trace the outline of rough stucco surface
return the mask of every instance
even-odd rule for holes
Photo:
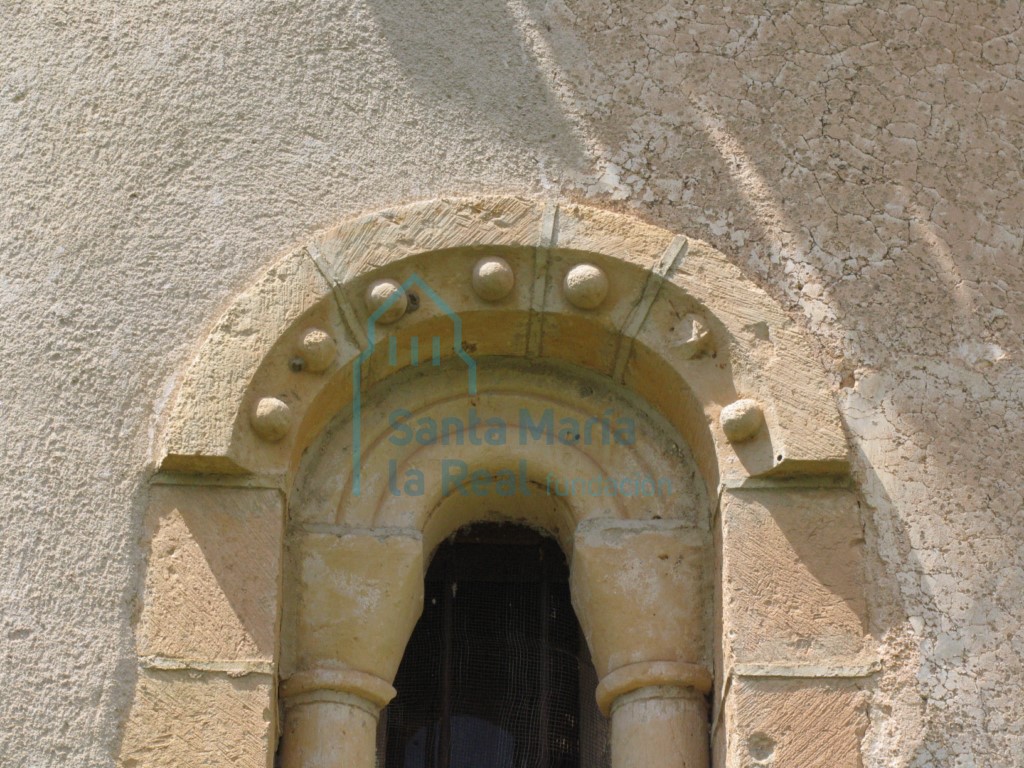
[[[6,2],[0,3],[0,295],[2,552],[0,568],[0,752],[11,766],[112,765],[135,681],[134,628],[142,579],[142,518],[155,429],[176,377],[224,304],[291,243],[350,214],[423,197],[491,192],[585,196],[712,242],[778,299],[813,333],[850,433],[864,495],[872,624],[887,663],[868,704],[868,766],[1011,766],[1024,754],[1024,584],[1023,433],[1024,244],[1022,10],[1016,2],[713,3],[508,0],[504,2],[359,0],[351,3],[92,3]]]

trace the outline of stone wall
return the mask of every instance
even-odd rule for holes
[[[4,360],[0,470],[4,520],[0,561],[0,750],[12,766],[113,765],[136,681],[136,627],[144,578],[144,516],[157,436],[169,394],[218,314],[255,276],[308,234],[353,214],[427,197],[497,193],[588,199],[710,242],[784,305],[814,338],[851,438],[870,570],[868,615],[882,652],[883,669],[866,705],[865,760],[869,766],[1012,766],[1024,750],[1020,684],[1024,674],[1024,531],[1021,445],[1024,201],[1021,184],[1024,105],[1019,3],[862,3],[502,2],[245,3],[6,3],[0,22],[0,216],[0,359]]]

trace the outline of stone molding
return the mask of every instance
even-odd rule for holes
[[[326,691],[350,694],[369,702],[379,708],[386,706],[396,695],[394,687],[389,683],[374,675],[352,669],[339,669],[321,668],[301,671],[294,674],[282,683],[280,690],[281,697],[287,700],[298,698],[315,692]]]
[[[701,665],[684,662],[661,662],[639,662],[621,667],[606,675],[599,683],[596,694],[599,708],[606,716],[610,713],[613,702],[621,696],[647,687],[664,686],[693,689],[704,695],[711,691],[713,680],[711,673]]]
[[[381,281],[404,281],[414,274],[430,285],[443,286],[451,310],[462,316],[479,354],[559,360],[593,370],[638,392],[668,417],[699,456],[706,481],[715,488],[720,478],[844,473],[848,466],[846,445],[828,384],[800,332],[777,304],[712,247],[626,216],[583,205],[506,197],[434,200],[369,215],[320,233],[300,248],[284,256],[234,302],[204,342],[175,392],[158,457],[163,470],[274,475],[293,471],[302,452],[329,417],[351,400],[351,366],[374,342],[365,331],[373,308],[366,303],[367,290]],[[724,407],[744,398],[758,403],[766,426],[757,434],[731,443],[718,419]],[[481,257],[500,260],[514,274],[502,298],[482,297],[472,275]],[[607,282],[602,301],[582,307],[571,298],[588,280],[564,281],[580,265],[587,265],[591,281]],[[403,337],[438,320],[438,311],[425,307],[394,319],[386,330]]]

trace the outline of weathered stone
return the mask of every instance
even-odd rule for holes
[[[273,490],[166,485],[153,487],[146,521],[149,555],[138,641],[140,655],[205,661],[273,659],[275,652],[279,604],[279,589],[284,511],[280,492]]]
[[[683,317],[679,327],[675,330],[676,338],[669,341],[670,346],[674,348],[682,359],[691,359],[707,353],[713,347],[711,334],[701,317],[695,314],[690,314]]]
[[[330,367],[337,357],[337,344],[328,332],[321,329],[314,328],[307,331],[302,338],[299,352],[305,364],[305,369],[312,373],[321,373]]]
[[[869,654],[866,600],[864,595],[863,538],[856,495],[844,489],[797,489],[727,490],[722,495],[720,516],[722,640],[725,672],[738,663],[769,663],[783,665],[822,665],[857,662]]]
[[[416,254],[454,252],[463,249],[486,247],[492,252],[499,249],[535,248],[538,244],[545,205],[540,201],[523,197],[494,196],[483,198],[454,198],[434,199],[381,211],[353,220],[345,221],[314,239],[330,279],[339,284],[360,284],[361,279],[370,280],[370,273],[386,265],[392,265]],[[454,274],[465,284],[465,270],[460,270]]]
[[[515,284],[514,272],[508,262],[504,258],[494,256],[479,260],[474,267],[472,275],[472,285],[477,294],[486,301],[492,302],[499,301],[510,294]]]
[[[650,661],[681,661],[699,663],[704,661],[704,622],[703,578],[706,550],[701,532],[670,521],[635,522],[608,520],[593,520],[581,524],[576,531],[571,570],[573,601],[600,677],[626,665]]]
[[[574,261],[608,259],[646,268],[678,231],[695,241],[655,308],[673,293],[693,300],[664,310],[702,313],[715,335],[716,351],[658,376],[676,335],[652,333],[633,349],[658,351],[643,365],[626,364],[626,387],[672,421],[713,491],[755,475],[844,472],[847,440],[863,494],[868,567],[864,588],[886,662],[873,687],[865,761],[871,767],[1007,765],[1024,752],[1019,713],[1024,705],[1024,550],[1021,530],[1024,390],[1022,300],[1024,109],[1019,2],[929,3],[713,2],[199,3],[170,0],[163,4],[6,3],[3,15],[0,164],[4,168],[0,295],[3,329],[0,602],[2,763],[106,767],[122,736],[142,609],[133,597],[147,574],[139,541],[150,467],[290,478],[311,439],[352,401],[348,328],[307,314],[343,306],[363,311],[362,284],[347,304],[339,287],[353,276],[433,263],[466,286],[473,261],[500,248],[520,277],[500,322],[482,322],[467,342],[498,354],[528,346],[537,360],[544,303],[530,304],[548,248],[568,249]],[[547,349],[562,362],[616,360],[614,307],[636,305],[609,268],[613,300],[578,326],[550,324]],[[341,349],[336,376],[293,375],[288,368],[302,331],[329,328]],[[717,408],[748,393],[764,404],[768,429],[736,449],[721,436]],[[293,438],[272,444],[256,438],[248,421],[257,397],[285,393],[296,417]],[[278,249],[350,212],[386,208],[312,238],[308,249]],[[530,198],[451,199],[450,194],[513,190]]]
[[[588,205],[566,201],[562,201],[558,208],[555,235],[558,246],[571,251],[602,254],[618,262],[635,265],[645,270],[652,269],[673,240],[675,233],[630,216]]]
[[[286,659],[285,678],[297,670],[325,667],[349,668],[371,674],[387,682],[393,680],[410,634],[422,610],[423,598],[423,551],[420,537],[382,533],[378,535],[353,533],[340,535],[312,533],[299,537],[290,554],[291,581],[295,588],[286,607],[285,637],[290,656]]]
[[[564,280],[564,291],[567,298],[577,308],[589,310],[595,309],[603,303],[608,293],[608,279],[604,272],[598,267],[591,264],[580,264],[575,266],[566,273]]]
[[[233,431],[244,395],[261,363],[285,330],[330,293],[330,287],[304,248],[280,259],[233,303],[209,335],[176,391],[164,435],[164,468],[189,470],[197,468],[220,472],[239,472],[239,467],[232,454]]]
[[[136,683],[131,712],[121,748],[119,763],[123,768],[179,768],[186,765],[231,768],[272,768],[274,731],[277,707],[272,677],[262,674],[230,675],[220,672],[140,670]]]
[[[284,438],[290,430],[292,423],[292,416],[288,404],[278,398],[270,397],[265,397],[258,400],[252,415],[252,425],[257,434],[262,438],[270,442],[276,442]]]
[[[515,198],[490,198],[480,201],[432,201],[349,222],[315,239],[308,249],[284,262],[276,278],[301,282],[302,276],[287,277],[296,257],[312,261],[339,283],[312,300],[308,286],[295,285],[307,316],[337,306],[356,346],[344,345],[341,364],[366,343],[366,322],[375,308],[398,288],[398,283],[418,276],[444,296],[445,310],[407,312],[399,300],[382,321],[408,317],[396,331],[403,351],[416,339],[438,338],[449,356],[455,348],[486,354],[538,355],[637,382],[665,380],[658,370],[668,365],[697,398],[693,405],[717,419],[722,394],[739,388],[757,398],[774,417],[759,438],[720,452],[717,471],[724,476],[738,469],[752,475],[841,472],[846,468],[845,447],[827,388],[802,339],[787,327],[784,312],[718,253],[700,241],[691,241],[683,259],[674,234],[629,217],[572,204],[546,206]],[[277,445],[252,446],[234,428],[238,402],[214,397],[201,407],[218,411],[201,431],[191,426],[187,443],[170,451],[164,465],[180,469],[203,466],[225,472],[248,470],[283,472],[299,458],[308,430],[303,426]],[[259,294],[244,298],[231,314],[237,333],[216,336],[215,349],[200,354],[201,361],[214,354],[227,366],[250,359],[254,342],[244,325],[260,326],[259,345],[267,371],[276,348],[263,347],[263,338],[276,331],[280,339],[297,332],[279,321],[286,315],[261,313],[260,307],[285,290],[268,277]],[[480,297],[464,279],[465,259],[479,260],[478,247],[504,248],[492,257],[521,263],[515,270],[529,275],[501,301],[507,315],[478,315]],[[687,301],[686,316],[699,312],[724,333],[720,348],[732,357],[704,370],[688,366],[702,335],[691,332],[677,348],[663,343],[663,306],[682,296]],[[344,408],[344,388],[324,377],[321,388],[287,400],[295,422],[304,426],[310,402]],[[382,344],[366,362],[363,381],[368,385],[396,371],[389,346]],[[675,387],[651,386],[654,407],[672,413]],[[631,344],[619,341],[626,324],[639,322],[637,355],[629,355]],[[456,341],[441,316],[464,315],[464,336]],[[688,439],[699,414],[688,413],[672,420]],[[262,370],[254,379],[251,366],[242,374],[256,384],[282,386]],[[177,416],[169,424],[169,447],[185,429]],[[418,364],[424,355],[400,355],[397,368]],[[190,373],[180,391],[209,390],[209,385],[193,384]],[[580,263],[578,250],[596,254],[592,261]],[[215,376],[205,361],[195,375]],[[388,265],[388,278],[372,271]],[[648,366],[643,350],[656,351]],[[651,310],[633,317],[639,304]],[[254,403],[253,389],[244,399]],[[232,353],[231,342],[243,348]]]
[[[764,423],[764,418],[760,406],[754,399],[741,399],[730,404],[722,409],[720,420],[723,431],[730,442],[739,443],[753,438],[762,427]]]
[[[720,257],[708,243],[691,238],[686,257],[668,278],[702,307],[727,332],[731,353],[731,385],[738,391],[755,396],[772,411],[772,452],[762,460],[747,456],[740,458],[757,469],[750,474],[828,474],[845,472],[848,467],[848,450],[829,386],[824,382],[818,361],[805,340],[779,306],[759,287],[748,284],[738,266]],[[652,330],[649,342],[656,347],[665,337]],[[663,291],[658,304],[671,295]],[[725,339],[718,346],[725,349]]]
[[[366,301],[369,312],[373,315],[386,306],[381,313],[376,315],[376,322],[383,324],[389,324],[395,322],[404,315],[408,307],[408,297],[401,284],[394,280],[381,280],[371,284],[368,288],[366,294]]]
[[[862,768],[860,744],[868,727],[867,696],[853,684],[844,681],[791,679],[787,680],[733,680],[724,703],[727,726],[724,737],[722,768],[750,768],[754,766],[798,766],[802,768]]]

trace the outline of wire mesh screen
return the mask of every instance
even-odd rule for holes
[[[607,722],[596,709],[594,695],[597,679],[570,602],[567,565],[557,543],[528,529],[512,526],[480,525],[465,529],[438,550],[426,578],[424,612],[412,636],[395,681],[397,696],[382,714],[378,739],[379,768],[603,768],[609,764]]]

